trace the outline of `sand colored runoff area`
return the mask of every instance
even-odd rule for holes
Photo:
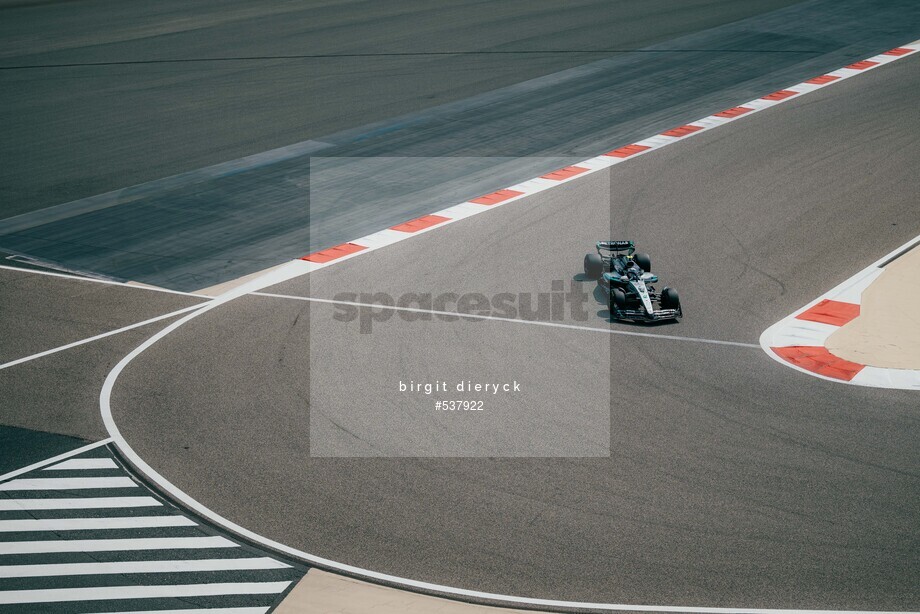
[[[860,314],[831,335],[826,342],[827,349],[836,356],[861,364],[883,368],[920,370],[920,245],[918,245],[886,266],[884,271],[861,295]]]
[[[376,585],[312,568],[275,610],[275,614],[484,614],[524,614],[524,611],[469,604]]]

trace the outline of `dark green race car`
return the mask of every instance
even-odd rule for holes
[[[658,282],[658,277],[652,274],[650,258],[646,253],[635,253],[634,241],[600,241],[596,243],[597,254],[586,254],[584,261],[584,272],[587,278],[597,281],[608,290],[608,305],[612,319],[642,322],[656,322],[682,318],[682,311],[678,294],[673,288],[665,287],[659,294],[652,285]]]

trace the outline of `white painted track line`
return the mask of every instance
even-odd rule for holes
[[[203,304],[197,304],[165,314],[97,335],[61,346],[8,362],[0,365],[0,370],[4,369],[40,358],[95,341],[125,332],[180,315],[201,308]]]
[[[16,267],[5,265],[0,265],[0,269],[32,274],[42,275],[63,278],[76,281],[81,281],[125,287],[137,290],[142,290],[195,297],[205,299],[212,299],[209,296],[198,294],[145,285],[141,285],[123,282],[86,277],[68,274]]]
[[[268,557],[254,558],[206,559],[143,561],[134,561],[22,565],[0,566],[0,578],[14,578],[89,575],[164,573],[283,569],[290,567],[284,563]]]
[[[150,528],[198,526],[196,522],[184,516],[178,515],[170,516],[127,517],[113,518],[108,517],[96,518],[27,519],[9,520],[0,520],[0,533],[9,532],[75,531],[88,530],[108,530]]]
[[[118,476],[116,477],[85,477],[63,478],[43,478],[17,479],[0,484],[0,491],[62,490],[104,489],[117,488],[136,488],[137,484],[130,477]]]
[[[136,497],[71,498],[16,499],[0,499],[0,511],[58,510],[87,509],[104,509],[154,507],[162,506],[161,502],[152,497],[146,496]]]
[[[202,549],[240,547],[236,543],[219,536],[199,537],[147,538],[112,539],[108,540],[59,540],[12,542],[0,542],[0,555],[76,552],[117,552],[143,550],[189,549]]]
[[[289,581],[276,582],[228,583],[181,585],[92,587],[55,589],[27,590],[0,592],[0,604],[20,604],[102,600],[169,598],[227,595],[255,595],[281,593],[290,585]]]
[[[60,470],[85,470],[108,469],[120,469],[118,465],[110,458],[86,458],[82,459],[71,459],[44,469],[45,471]]]
[[[88,451],[105,445],[111,442],[111,437],[106,439],[86,445],[50,458],[32,464],[9,472],[0,476],[0,482],[47,466],[81,454]]]
[[[257,292],[253,292],[252,295],[257,296],[329,304],[372,308],[376,309],[407,312],[456,318],[483,320],[533,325],[604,334],[651,338],[668,340],[751,348],[760,348],[759,344],[690,337],[602,328],[543,321],[518,319],[484,315],[403,307],[308,297]]]

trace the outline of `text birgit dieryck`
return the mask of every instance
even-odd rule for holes
[[[504,383],[494,383],[474,382],[470,380],[462,380],[454,384],[449,385],[447,381],[437,381],[425,383],[416,382],[411,380],[407,381],[400,380],[398,386],[399,392],[416,392],[429,395],[435,392],[443,392],[454,391],[462,393],[475,392],[489,393],[496,395],[500,392],[521,392],[520,383],[515,380]]]

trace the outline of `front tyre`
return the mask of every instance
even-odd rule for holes
[[[612,316],[615,317],[617,313],[626,308],[626,296],[624,292],[617,288],[613,288],[610,292],[608,302],[608,307]]]
[[[587,278],[591,280],[597,280],[603,275],[603,262],[601,258],[598,254],[586,254],[584,261],[584,273]]]
[[[662,309],[671,309],[680,310],[680,301],[678,293],[672,288],[667,287],[662,290],[660,302]]]

